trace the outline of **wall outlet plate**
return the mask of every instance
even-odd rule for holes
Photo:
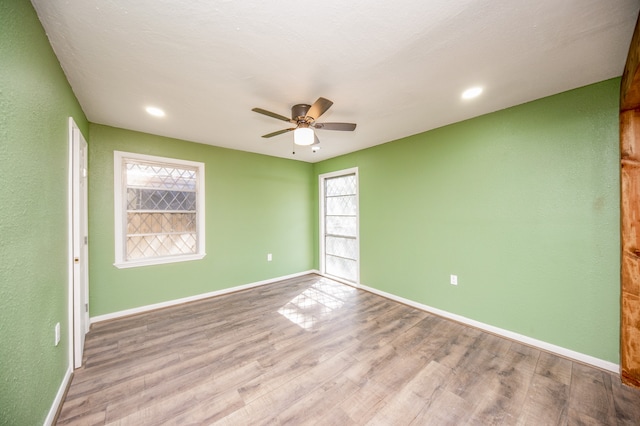
[[[453,285],[458,285],[458,279],[457,275],[450,275],[450,284]]]
[[[54,333],[55,337],[54,346],[58,346],[59,343],[61,338],[60,327],[60,323],[56,323],[55,327],[54,328]]]
[[[267,261],[270,261],[268,262],[272,261],[272,255],[273,254],[269,253],[267,255]]]

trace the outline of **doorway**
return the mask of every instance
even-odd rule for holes
[[[83,352],[85,336],[89,328],[88,265],[88,248],[87,177],[88,173],[87,150],[87,143],[74,120],[70,116],[69,121],[70,178],[69,227],[70,265],[70,289],[70,353],[71,363],[76,369],[82,366]]]
[[[620,353],[622,382],[628,385],[640,388],[640,317],[640,228],[637,223],[640,215],[640,16],[637,20],[621,82],[620,99],[620,134],[621,232],[621,297],[620,301],[621,315],[621,348]]]

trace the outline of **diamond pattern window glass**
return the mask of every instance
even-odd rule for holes
[[[323,243],[323,265],[324,273],[354,282],[358,281],[359,250],[358,245],[358,211],[357,188],[357,173],[348,173],[343,175],[324,177],[322,181],[323,188]]]
[[[116,152],[115,156],[116,190],[116,211],[116,266],[123,267],[196,259],[204,257],[204,224],[202,220],[204,207],[204,167],[202,163]]]

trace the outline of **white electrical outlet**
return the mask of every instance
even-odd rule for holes
[[[60,323],[56,323],[54,330],[55,338],[55,340],[54,345],[56,346],[59,344],[61,336],[60,331]]]
[[[450,275],[450,284],[453,285],[458,285],[458,279],[457,275]]]
[[[269,253],[267,255],[267,261],[271,262],[272,260],[272,255],[273,254]]]

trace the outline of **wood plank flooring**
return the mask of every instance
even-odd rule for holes
[[[314,274],[257,288],[94,325],[86,339],[84,367],[76,371],[58,419],[58,425],[172,425],[185,424],[262,425],[271,424],[316,425],[640,425],[640,391],[622,385],[617,376],[358,290]]]

